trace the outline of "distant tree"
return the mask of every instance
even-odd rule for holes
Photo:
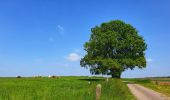
[[[126,70],[126,69],[130,69],[132,70],[136,67],[140,68],[141,69],[146,67],[145,51],[147,48],[147,46],[143,38],[139,35],[137,30],[131,25],[124,22],[120,20],[114,20],[109,22],[103,23],[99,26],[97,26],[91,29],[91,35],[89,41],[84,44],[84,50],[88,53],[84,56],[85,57],[81,59],[80,64],[83,67],[90,68],[90,72],[93,74],[105,74],[110,75],[114,78],[120,78],[122,72]]]

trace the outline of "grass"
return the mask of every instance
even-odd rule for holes
[[[0,78],[0,100],[95,100],[95,88],[98,83],[102,84],[102,89],[101,100],[134,100],[134,99],[133,95],[129,92],[128,87],[119,79],[110,79],[107,83],[104,78],[90,77],[92,78],[86,77],[62,77],[58,79],[56,78]],[[91,84],[87,84],[90,80]]]
[[[170,85],[158,85],[151,82],[152,81],[158,81],[169,82],[170,80],[170,78],[137,78],[139,79],[136,78],[134,79],[124,79],[124,81],[131,82],[132,83],[136,83],[144,86],[156,91],[164,94],[168,96],[170,96]]]

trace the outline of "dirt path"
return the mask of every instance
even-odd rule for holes
[[[159,93],[147,88],[137,84],[127,84],[127,85],[132,93],[137,99],[138,100],[170,100],[170,98],[169,98],[164,95]]]

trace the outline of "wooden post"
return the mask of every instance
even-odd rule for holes
[[[102,88],[101,84],[97,84],[96,89],[96,100],[100,100],[101,92],[101,86]]]
[[[110,81],[109,80],[109,78],[106,78],[106,82]]]
[[[156,83],[157,86],[159,84],[157,80],[156,80],[155,84]]]

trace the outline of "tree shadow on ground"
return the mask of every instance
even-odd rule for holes
[[[128,84],[135,84],[135,82],[131,81],[122,81],[123,83]]]
[[[87,78],[85,79],[79,79],[77,80],[88,81],[92,82],[97,81],[104,81],[104,79],[92,79],[88,78],[90,79]]]

